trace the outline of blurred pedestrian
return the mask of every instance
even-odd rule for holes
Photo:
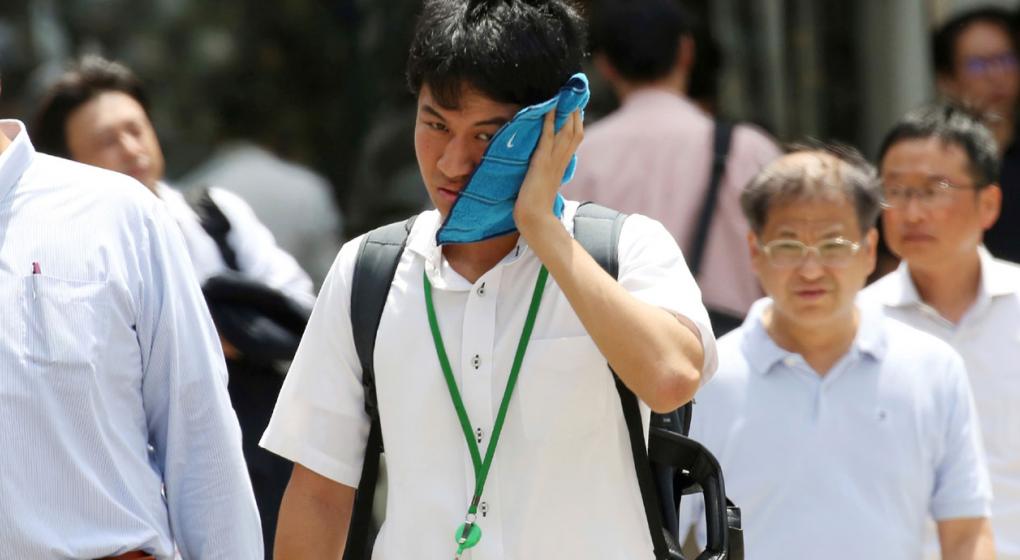
[[[758,129],[715,119],[686,97],[695,60],[691,18],[675,0],[599,0],[592,5],[592,44],[595,66],[611,85],[623,106],[590,127],[578,154],[581,165],[566,192],[578,200],[590,200],[631,213],[640,213],[662,222],[684,250],[689,265],[695,273],[718,332],[725,322],[734,327],[761,293],[743,248],[748,228],[739,210],[739,194],[748,180],[782,152]],[[718,158],[718,175],[712,175]]]
[[[885,317],[878,306],[855,305],[855,298],[874,266],[881,196],[871,167],[853,150],[832,148],[799,149],[768,166],[747,186],[741,201],[752,231],[747,242],[753,265],[768,297],[755,303],[743,326],[719,340],[720,367],[714,379],[698,393],[691,433],[720,459],[728,495],[742,508],[747,560],[784,560],[789,558],[915,560],[923,555],[925,523],[933,517],[937,522],[943,560],[991,560],[994,554],[989,513],[992,494],[980,443],[979,426],[962,359],[945,342]],[[683,502],[684,519],[699,519],[700,497]]]
[[[1001,192],[996,179],[999,167],[993,136],[974,115],[953,106],[936,105],[911,112],[894,125],[880,146],[879,166],[886,204],[883,220],[887,243],[902,261],[898,269],[863,291],[862,298],[882,305],[890,316],[948,341],[963,357],[976,400],[994,493],[992,518],[999,560],[1020,560],[1020,352],[1020,266],[996,259],[981,244],[982,236],[998,217]]]
[[[227,395],[227,374],[214,328],[195,279],[180,232],[164,206],[129,177],[36,152],[24,126],[18,120],[0,122],[0,426],[0,559],[171,559],[262,558],[263,548],[258,515],[242,457],[240,432]]]
[[[1016,36],[1012,27],[1012,13],[1001,8],[983,7],[961,12],[941,26],[934,36],[933,52],[938,88],[950,100],[982,114],[983,122],[993,134],[1001,164],[998,183],[1002,190],[1001,219],[984,235],[984,242],[993,255],[1020,264],[1020,139],[1017,135],[1017,105],[1020,100],[1020,69]]]
[[[280,363],[291,360],[314,298],[311,280],[292,257],[277,246],[272,235],[243,200],[234,194],[216,187],[191,190],[186,196],[164,182],[164,155],[149,115],[147,94],[138,78],[125,66],[96,56],[86,56],[48,89],[37,112],[36,125],[41,151],[130,175],[139,181],[161,200],[183,234],[192,265],[199,280],[219,334],[230,373],[229,391],[242,428],[244,452],[265,529],[267,556],[272,547],[276,516],[290,470],[286,462],[258,447],[257,441],[267,424],[283,381]]]

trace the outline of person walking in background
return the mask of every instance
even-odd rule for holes
[[[980,442],[979,426],[962,359],[943,341],[884,316],[879,306],[855,305],[855,298],[875,265],[877,232],[874,226],[882,201],[872,167],[853,151],[829,147],[800,149],[771,164],[752,181],[742,195],[742,205],[752,232],[746,240],[754,269],[768,297],[755,303],[744,325],[719,340],[720,367],[714,379],[699,392],[690,434],[720,459],[728,495],[741,507],[747,560],[785,560],[789,558],[915,560],[923,556],[925,521],[936,520],[943,560],[991,560],[995,555],[989,519],[991,490]],[[699,516],[700,496],[682,502],[682,528]]]
[[[130,177],[36,152],[24,126],[19,121],[0,121],[0,427],[0,558],[42,560],[263,558],[263,547],[258,514],[242,456],[240,432],[227,395],[227,374],[216,333],[196,282],[180,232],[162,204]]]
[[[289,472],[289,464],[257,446],[258,439],[267,424],[284,376],[278,363],[291,360],[314,298],[311,280],[292,257],[277,246],[272,235],[243,200],[233,193],[218,188],[194,189],[185,195],[169,186],[164,179],[164,156],[148,112],[148,98],[141,83],[126,66],[95,56],[86,56],[48,89],[36,114],[36,126],[41,151],[127,174],[138,180],[162,201],[183,234],[192,266],[199,280],[217,328],[230,373],[229,393],[241,424],[245,455],[265,528],[267,554],[271,551],[276,517]]]
[[[731,125],[715,120],[685,96],[695,56],[690,19],[675,0],[599,0],[591,7],[591,40],[596,67],[611,85],[622,105],[618,110],[590,126],[577,156],[582,163],[566,193],[578,200],[590,200],[624,211],[644,214],[663,223],[684,250],[689,265],[699,281],[708,309],[740,318],[761,294],[743,248],[747,230],[739,208],[739,193],[750,178],[782,152],[763,132],[744,124],[732,127],[732,137],[719,141],[715,134],[730,130]],[[712,177],[717,153],[720,159],[718,177]],[[706,208],[706,201],[715,196],[718,201]]]
[[[993,255],[1020,264],[1020,140],[1017,136],[1017,105],[1020,100],[1020,65],[1015,34],[1011,24],[1013,13],[999,8],[985,7],[961,12],[945,23],[936,31],[933,41],[933,55],[939,92],[949,99],[981,114],[983,122],[993,134],[1001,164],[998,175],[1002,193],[1001,218],[985,233],[984,242]]]
[[[1001,192],[996,180],[999,167],[993,136],[974,115],[950,105],[935,105],[911,112],[895,124],[882,142],[879,157],[879,170],[886,203],[883,220],[887,243],[902,261],[898,269],[864,290],[861,299],[883,306],[887,315],[948,341],[963,357],[976,400],[994,493],[993,518],[999,560],[1020,560],[1020,266],[996,259],[981,244],[982,236],[998,217]]]

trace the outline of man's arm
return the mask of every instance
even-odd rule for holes
[[[656,412],[670,411],[690,400],[699,386],[705,356],[698,329],[690,320],[635,298],[601,268],[571,237],[551,211],[564,172],[583,135],[579,113],[573,113],[558,133],[553,133],[553,111],[546,116],[541,139],[532,157],[530,166],[515,207],[514,216],[518,229],[560,287],[587,331],[615,371],[629,388]]]
[[[338,483],[296,463],[282,500],[274,548],[274,558],[281,560],[298,560],[311,558],[342,559],[352,513],[355,494],[354,488]]]
[[[144,228],[139,234],[136,331],[143,363],[141,388],[149,441],[153,449],[154,461],[163,476],[168,513],[176,544],[184,560],[211,558],[262,558],[264,549],[260,521],[241,448],[240,430],[227,391],[227,372],[218,340],[179,230],[159,203],[155,201]]]
[[[995,560],[994,542],[991,524],[988,518],[959,518],[939,521],[937,525],[941,551],[942,560]]]

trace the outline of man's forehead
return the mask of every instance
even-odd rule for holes
[[[881,162],[880,175],[884,178],[901,176],[936,177],[966,173],[969,169],[969,157],[964,148],[953,142],[933,136],[926,138],[906,139],[895,143],[887,151]]]
[[[419,94],[419,109],[443,117],[469,116],[473,118],[486,118],[508,120],[513,117],[521,107],[514,104],[506,103],[495,100],[467,84],[462,84],[457,91],[445,92],[441,95],[435,94],[428,84],[423,84]]]

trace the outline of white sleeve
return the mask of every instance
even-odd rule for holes
[[[350,316],[351,279],[361,237],[344,245],[325,280],[294,359],[283,385],[271,420],[260,444],[265,448],[339,483],[356,488],[360,478],[370,422],[364,408],[364,393],[361,381],[361,367],[355,347]]]
[[[639,214],[634,214],[627,218],[621,231],[619,243],[619,283],[630,293],[642,301],[682,315],[696,324],[701,336],[704,354],[704,365],[701,380],[703,386],[715,372],[718,362],[715,341],[707,311],[702,301],[700,289],[690,272],[676,241],[661,223]]]
[[[211,188],[209,192],[211,197],[230,222],[230,231],[227,237],[229,243],[236,253],[239,268],[247,276],[283,292],[297,301],[310,305],[314,302],[313,284],[310,278],[293,257],[277,245],[274,237],[267,227],[259,221],[252,208],[237,195],[223,189]]]
[[[179,229],[159,204],[144,227],[140,253],[136,329],[143,367],[142,394],[149,438],[155,463],[162,473],[171,528],[184,560],[207,558],[262,558],[264,550],[259,517],[241,447],[241,433],[227,391],[227,371],[218,338],[195,277]]]

